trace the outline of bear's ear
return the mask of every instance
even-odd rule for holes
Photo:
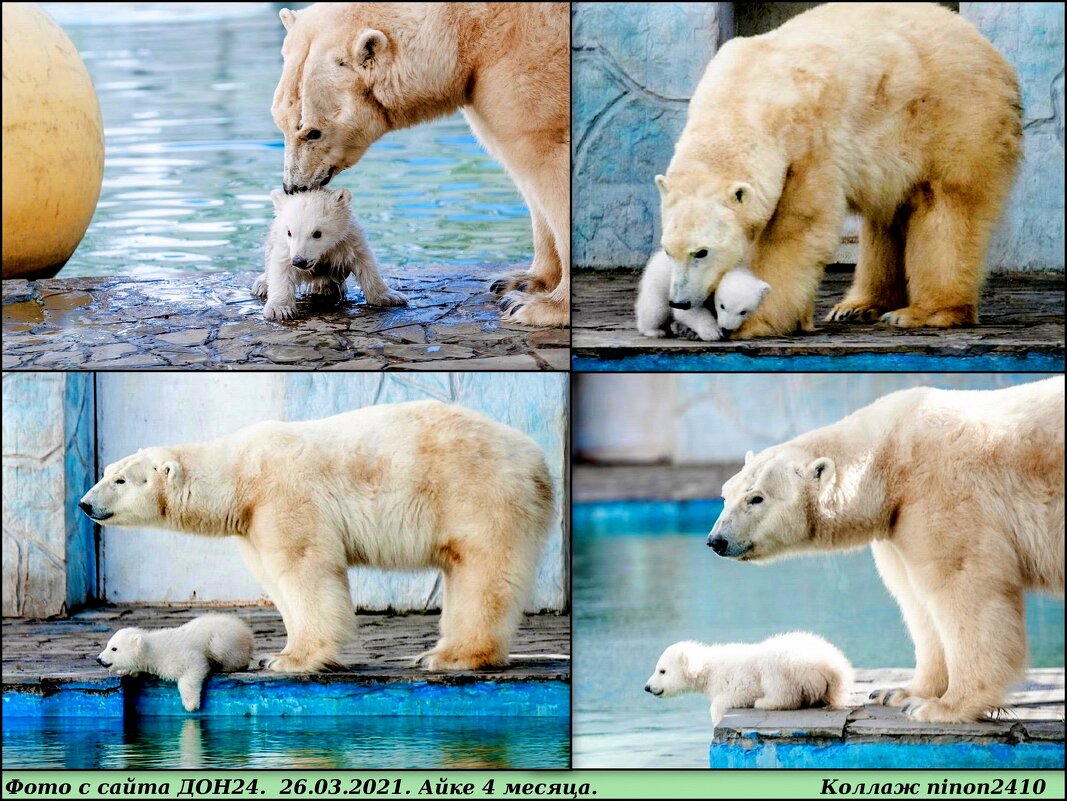
[[[757,285],[759,289],[759,294],[758,296],[761,301],[768,295],[771,290],[771,285],[765,281],[759,280]]]
[[[292,27],[296,20],[296,12],[287,8],[282,8],[279,12],[279,17],[284,27],[288,32]]]
[[[390,44],[388,39],[382,31],[368,28],[363,30],[353,48],[353,64],[367,69],[384,67],[388,60],[390,51]]]
[[[750,184],[743,182],[736,182],[728,189],[728,202],[740,206],[751,200],[752,188]]]
[[[143,638],[140,632],[133,632],[130,637],[130,643],[133,647],[133,648],[138,650],[142,647],[143,643]]]
[[[350,205],[351,199],[351,192],[347,189],[341,189],[336,192],[334,196],[334,202],[341,206],[346,208]]]
[[[280,210],[285,198],[285,195],[283,191],[279,189],[271,190],[270,196],[274,207],[276,211]]]
[[[664,175],[656,175],[654,181],[662,197],[668,193],[669,188],[667,180]]]
[[[754,457],[754,453],[752,450],[748,450],[745,455],[745,459],[744,462],[747,466]]]
[[[819,482],[820,486],[825,487],[833,483],[836,470],[834,461],[828,457],[820,457],[811,461],[806,468],[806,477]]]
[[[158,471],[164,476],[168,483],[176,483],[180,481],[181,477],[181,467],[177,461],[168,461],[158,465]]]

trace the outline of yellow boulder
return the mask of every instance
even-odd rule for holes
[[[97,204],[103,176],[104,158],[103,126],[99,104],[88,73],[71,40],[53,20],[34,3],[2,3],[2,151],[2,277],[40,278],[54,276],[71,256],[84,235]]]

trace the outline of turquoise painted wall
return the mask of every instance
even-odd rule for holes
[[[688,98],[720,42],[730,38],[734,29],[734,3],[576,3],[573,7],[573,252],[576,265],[606,268],[641,266],[659,241],[659,198],[651,178],[666,168],[683,124]],[[1064,14],[1059,3],[960,3],[960,14],[975,23],[1016,67],[1024,92],[1025,158],[1002,228],[991,249],[990,266],[1000,269],[1064,269]],[[838,258],[851,260],[848,249],[844,247]]]

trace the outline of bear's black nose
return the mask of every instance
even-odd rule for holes
[[[708,546],[718,555],[723,555],[727,549],[728,545],[728,541],[724,538],[720,536],[711,536],[707,542]]]
[[[97,657],[96,660],[99,664],[105,667],[109,667],[110,665],[111,664],[104,662],[103,658]]]
[[[644,687],[644,691],[651,693],[652,691],[651,686],[647,683]]]
[[[306,259],[302,257],[294,257],[292,260],[292,265],[297,268],[302,269],[306,268],[308,263]]]
[[[674,301],[670,301],[669,306],[674,309],[687,310],[691,308],[691,303],[688,301],[680,302]]]
[[[93,508],[91,504],[85,501],[80,501],[78,505],[81,510],[87,515],[91,517]]]

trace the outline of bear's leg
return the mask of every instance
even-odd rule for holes
[[[558,278],[552,283],[546,282],[544,291],[531,287],[529,292],[514,290],[504,295],[499,302],[504,311],[504,320],[532,326],[565,327],[570,323],[570,203],[569,184],[569,147],[561,146],[549,157],[544,160],[544,166],[529,177],[529,191],[533,206],[538,207],[550,231],[555,257],[550,263],[559,267]]]
[[[975,203],[968,202],[936,185],[927,185],[916,194],[907,227],[904,259],[910,305],[887,313],[880,319],[896,327],[907,328],[926,326],[943,327],[977,323],[979,299],[984,270],[984,256],[992,225],[987,212]]]
[[[284,600],[271,575],[265,570],[257,549],[245,537],[236,537],[235,540],[244,562],[260,585],[281,616],[285,627],[288,632],[288,616],[284,607]],[[272,654],[263,661],[268,662],[281,654]],[[287,653],[288,643],[280,653],[283,654]]]
[[[284,652],[267,662],[266,667],[276,672],[313,672],[339,664],[341,647],[354,635],[354,617],[346,567],[343,561],[334,564],[308,550],[303,557],[293,559],[293,551],[283,551],[269,559],[264,555],[263,563],[284,599],[285,615],[288,642]]]
[[[915,650],[916,664],[915,674],[911,683],[904,688],[881,688],[871,693],[870,699],[879,704],[897,706],[912,698],[938,698],[948,689],[948,672],[940,635],[919,591],[913,585],[904,562],[895,546],[887,542],[877,541],[871,544],[875,563],[884,583],[900,607]]]
[[[845,298],[832,309],[826,317],[826,321],[875,321],[883,314],[904,305],[907,301],[903,264],[903,239],[898,226],[864,216],[861,225],[859,243],[859,256],[852,284]]]
[[[812,319],[817,290],[826,264],[832,259],[840,240],[840,233],[846,209],[845,197],[838,187],[840,182],[832,165],[806,164],[791,169],[773,218],[757,239],[750,254],[750,270],[773,288],[756,311],[731,336],[731,340],[790,334],[798,329],[813,330]]]
[[[1002,704],[1006,690],[1019,676],[1025,663],[1026,641],[1023,592],[1011,583],[989,581],[987,576],[964,569],[947,576],[943,570],[929,576],[924,590],[930,594],[932,612],[943,641],[949,676],[948,690],[939,698],[910,700],[904,704],[904,712],[918,721],[945,723],[974,721]]]
[[[490,290],[497,295],[503,295],[513,291],[537,293],[549,291],[558,284],[561,270],[552,230],[544,216],[525,192],[524,197],[531,214],[533,233],[534,259],[530,269],[519,269],[495,276],[491,279]]]
[[[753,708],[767,710],[791,710],[803,707],[804,696],[801,687],[793,686],[786,682],[774,682],[764,685],[764,694],[753,702]]]
[[[251,294],[255,297],[266,300],[268,293],[267,275],[264,271],[255,279],[251,288]]]
[[[206,659],[202,659],[188,667],[186,671],[178,678],[177,685],[184,709],[190,713],[200,708],[202,685],[209,672],[209,666]]]

